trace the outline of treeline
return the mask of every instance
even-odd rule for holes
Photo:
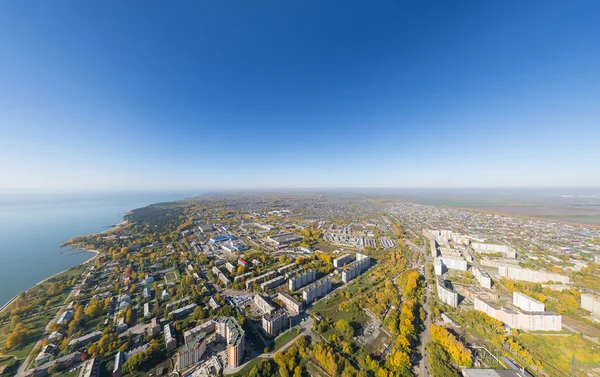
[[[454,363],[459,366],[466,367],[472,367],[472,356],[470,351],[451,333],[444,327],[435,325],[431,325],[430,329],[430,333],[432,341],[439,343],[448,354]]]
[[[450,357],[446,351],[440,343],[435,341],[431,341],[426,344],[427,355],[427,359],[429,363],[429,370],[433,377],[460,377],[460,375],[456,369],[452,366],[451,362]]]
[[[324,342],[314,344],[311,349],[308,337],[302,335],[294,345],[284,352],[278,353],[273,360],[262,360],[245,375],[249,377],[269,377],[273,376],[290,377],[300,377],[306,374],[304,368],[307,362],[313,362],[332,376],[353,377],[367,377],[366,373],[358,370],[353,367],[351,363],[338,353],[330,346]]]
[[[377,370],[376,377],[386,377],[390,376],[407,377],[412,376],[412,359],[419,342],[418,335],[422,330],[422,325],[425,318],[425,313],[422,307],[423,301],[423,295],[424,279],[416,270],[410,270],[400,275],[397,280],[399,286],[402,290],[404,299],[400,311],[390,311],[386,320],[387,327],[393,334],[398,334],[390,355],[387,359],[385,364],[385,368],[381,367]]]

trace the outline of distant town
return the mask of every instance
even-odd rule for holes
[[[177,376],[368,376],[463,377],[600,376],[600,232],[598,228],[506,216],[447,207],[414,204],[387,197],[285,194],[241,195],[213,194],[170,203],[160,203],[130,211],[119,225],[102,233],[77,236],[67,242],[70,246],[98,253],[91,261],[52,278],[27,291],[1,309],[0,318],[0,375],[41,377],[51,375],[70,377]]]

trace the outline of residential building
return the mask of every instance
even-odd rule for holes
[[[265,332],[271,337],[276,336],[280,331],[286,327],[287,321],[287,313],[284,309],[279,309],[271,313],[264,315],[262,319],[262,327]]]
[[[476,242],[472,242],[471,246],[477,253],[488,254],[502,253],[509,258],[516,258],[516,253],[515,249],[510,246],[503,245],[491,244]]]
[[[285,278],[282,276],[278,276],[268,281],[261,283],[261,289],[263,292],[281,285],[285,283]]]
[[[353,262],[345,266],[342,272],[342,282],[346,283],[352,280],[361,274],[365,271],[370,267],[370,257],[364,254],[356,253],[356,260]]]
[[[301,312],[302,308],[302,304],[295,299],[290,295],[284,292],[279,292],[277,297],[282,303],[285,307],[286,309],[294,314],[298,314]]]
[[[166,324],[164,327],[164,339],[167,351],[168,350],[169,351],[173,349],[177,346],[177,341],[174,335],[172,328],[170,324]]]
[[[451,288],[449,286],[446,281],[439,277],[437,277],[436,280],[437,294],[439,299],[446,304],[454,307],[458,307],[458,293]]]
[[[545,306],[544,304],[525,295],[519,292],[514,291],[513,294],[513,305],[525,311],[530,312],[541,312],[545,311]]]
[[[303,297],[304,302],[308,304],[312,302],[316,299],[324,296],[331,291],[331,280],[328,278],[324,278],[317,281],[310,285],[302,291]]]
[[[348,264],[353,261],[353,259],[349,254],[345,254],[333,260],[333,264],[335,268],[340,268],[347,264]]]
[[[508,279],[540,283],[552,282],[569,283],[569,278],[560,274],[523,268],[504,265],[500,265],[498,268],[498,272],[500,276],[508,278]]]
[[[206,333],[199,333],[192,342],[187,342],[178,350],[177,355],[177,369],[180,371],[185,369],[199,362],[201,358],[206,350]]]
[[[259,294],[254,295],[254,302],[264,314],[269,314],[275,311],[276,309],[274,305],[266,298]]]
[[[492,282],[491,278],[487,272],[487,271],[482,268],[473,266],[471,270],[472,273],[474,277],[483,288],[491,289],[492,283]]]
[[[600,315],[600,297],[590,294],[584,293],[582,294],[581,295],[581,307],[586,310],[590,311],[593,314]]]
[[[181,308],[174,310],[168,314],[169,317],[175,320],[184,318],[186,317],[193,312],[198,305],[194,303],[192,303]]]
[[[69,343],[69,347],[79,347],[84,346],[92,342],[94,342],[100,339],[102,335],[102,331],[95,331],[90,333],[89,333],[78,338],[72,339]]]
[[[296,290],[316,280],[316,270],[309,270],[307,271],[298,273],[297,275],[292,277],[288,279],[288,287],[290,291]]]
[[[259,284],[263,282],[271,279],[277,276],[277,272],[275,271],[271,271],[264,274],[263,274],[251,279],[246,280],[246,290],[248,290],[255,284]]]
[[[534,331],[560,331],[562,328],[562,317],[558,314],[546,312],[522,312],[518,310],[506,307],[496,307],[478,297],[474,297],[474,308],[485,313],[502,322],[509,327],[521,330]]]
[[[440,256],[439,258],[445,267],[449,269],[454,269],[463,271],[467,271],[468,267],[466,260],[461,257],[459,258],[443,256]]]

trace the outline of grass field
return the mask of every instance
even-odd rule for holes
[[[32,332],[28,338],[28,342],[22,347],[18,349],[12,350],[6,352],[7,355],[13,355],[19,358],[24,358],[30,353],[34,346],[41,336],[47,323],[54,317],[55,313],[45,313],[45,314],[33,317],[28,319],[24,321],[24,325]],[[0,347],[3,347],[6,336],[3,334],[0,343]],[[3,332],[3,329],[0,329],[0,332]]]
[[[177,275],[172,271],[165,273],[165,282],[168,284],[177,282]]]
[[[275,339],[273,349],[272,353],[278,350],[283,346],[289,342],[299,334],[299,329],[295,327],[283,333]]]
[[[600,345],[595,344],[577,335],[573,335],[568,337],[557,337],[539,336],[527,334],[522,334],[519,338],[519,340],[541,358],[542,361],[551,365],[557,369],[565,372],[569,374],[572,368],[573,356],[575,356],[578,372],[577,376],[583,376],[589,373],[596,376],[600,371]]]
[[[338,248],[324,241],[320,241],[322,242],[316,243],[313,247],[313,248],[324,252],[327,253],[335,251]]]
[[[260,360],[263,360],[260,358],[255,358],[252,360],[239,371],[236,373],[228,375],[229,376],[236,377],[243,376],[247,375],[256,364],[258,364]]]

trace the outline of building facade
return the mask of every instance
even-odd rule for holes
[[[509,327],[521,330],[534,331],[561,331],[562,327],[562,319],[561,315],[545,312],[525,312],[505,307],[496,307],[476,296],[474,302],[474,308],[500,321]]]
[[[262,327],[266,334],[267,334],[271,337],[275,336],[282,330],[286,327],[288,317],[286,311],[282,309],[280,309],[268,314],[264,315],[262,319]]]
[[[600,315],[600,297],[589,294],[581,294],[581,307],[584,309],[589,311],[593,313],[593,314]]]
[[[545,312],[545,306],[544,304],[521,293],[514,291],[513,294],[513,305],[527,312]]]
[[[529,269],[504,265],[500,265],[498,268],[498,272],[500,276],[513,280],[525,281],[538,283],[555,282],[559,282],[565,284],[569,283],[569,277],[554,273]]]
[[[279,292],[277,298],[280,300],[287,310],[295,314],[299,314],[302,310],[302,303],[298,302],[298,301],[288,294],[284,292]]]
[[[439,277],[436,279],[436,283],[438,298],[444,303],[453,307],[458,307],[458,293],[453,290],[447,286],[446,281],[445,281]]]
[[[324,278],[312,284],[306,288],[302,291],[304,303],[311,303],[316,299],[324,296],[331,291],[331,280],[328,278]]]

